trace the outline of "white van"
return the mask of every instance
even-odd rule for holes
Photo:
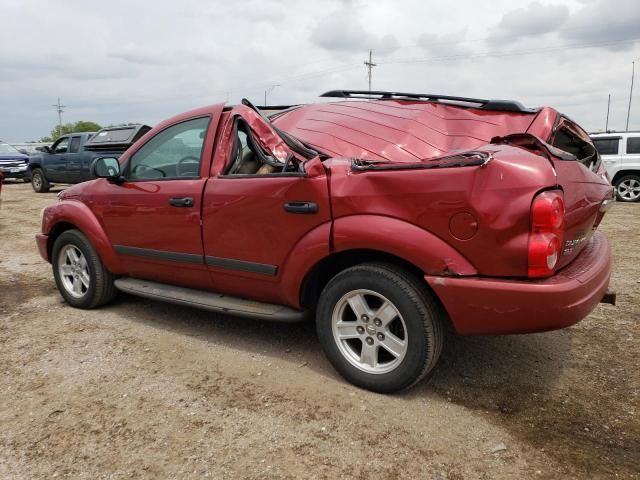
[[[616,187],[617,199],[623,202],[640,202],[640,131],[632,132],[624,132],[596,133],[590,135],[603,160],[604,165],[613,185]]]

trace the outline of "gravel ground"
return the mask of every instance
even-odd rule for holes
[[[346,478],[477,479],[640,478],[640,335],[637,328],[640,317],[640,205],[617,204],[601,226],[612,242],[616,264],[613,285],[618,293],[618,306],[600,305],[587,319],[572,328],[536,335],[468,338],[451,337],[434,377],[405,393],[385,396],[360,390],[340,379],[323,356],[310,323],[288,325],[233,318],[121,295],[113,305],[89,312],[66,307],[55,288],[50,266],[38,257],[33,236],[39,228],[39,210],[55,200],[56,188],[49,194],[34,194],[28,184],[10,183],[2,187],[0,215],[0,478]]]

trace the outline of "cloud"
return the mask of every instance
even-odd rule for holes
[[[556,31],[562,25],[566,22],[569,17],[569,8],[565,5],[544,5],[538,2],[533,2],[525,8],[518,8],[505,13],[498,25],[494,27],[487,41],[492,46],[502,46],[524,37],[535,37]]]
[[[606,0],[597,0],[585,4],[579,11],[572,15],[561,33],[563,38],[574,43],[593,43],[616,42],[629,39],[640,38],[640,0],[620,0],[613,2]],[[621,45],[611,45],[611,50],[619,49]],[[628,45],[621,48],[630,48]]]
[[[320,19],[310,35],[310,42],[326,50],[338,52],[365,52],[371,49],[386,53],[393,51],[398,48],[399,43],[395,36],[391,34],[379,35],[372,33],[373,28],[365,29],[360,18],[360,9],[349,2],[345,2],[344,7],[331,13]]]
[[[435,57],[452,57],[471,54],[473,50],[465,39],[466,35],[466,30],[462,30],[455,32],[439,35],[432,33],[423,33],[418,38],[418,45],[428,54]]]

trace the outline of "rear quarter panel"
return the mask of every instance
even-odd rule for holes
[[[556,182],[551,163],[546,159],[515,147],[502,146],[498,148],[486,147],[494,157],[484,166],[459,167],[423,170],[351,172],[349,162],[332,162],[331,188],[333,213],[336,223],[334,238],[338,247],[340,236],[339,224],[342,218],[346,222],[350,216],[367,215],[397,219],[431,234],[456,252],[481,275],[500,276],[525,276],[527,269],[527,250],[529,227],[529,215],[532,199],[542,188],[555,186]],[[460,218],[475,219],[475,234],[465,239],[453,235],[451,224]],[[426,257],[433,255],[429,245],[408,242],[415,255]],[[381,227],[371,222],[364,226],[360,235],[364,238],[374,235]],[[391,231],[386,233],[389,237],[403,234]]]

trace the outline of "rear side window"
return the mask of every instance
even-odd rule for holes
[[[629,137],[627,140],[626,153],[631,154],[640,154],[640,137]]]
[[[80,145],[80,138],[79,136],[75,136],[71,138],[69,149],[69,153],[78,153]]]
[[[619,148],[619,143],[620,139],[616,138],[594,138],[593,142],[600,155],[613,155],[618,154]]]

